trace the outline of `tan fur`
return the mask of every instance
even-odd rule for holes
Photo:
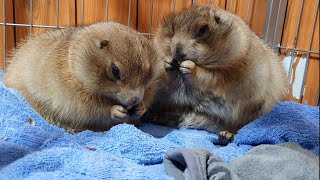
[[[222,130],[227,130],[231,132],[235,132],[241,127],[266,113],[279,101],[284,100],[287,96],[287,79],[283,68],[277,56],[249,28],[239,17],[212,5],[195,5],[188,9],[177,14],[173,14],[169,16],[163,21],[158,30],[155,40],[155,44],[161,59],[165,64],[167,71],[163,76],[167,83],[159,93],[157,101],[152,111],[159,115],[170,112],[181,114],[179,126],[192,128],[203,129],[217,133]],[[207,24],[210,30],[199,38],[200,28]],[[179,69],[173,71],[167,70],[172,68],[173,59],[177,60]]]
[[[157,89],[158,75],[158,66],[155,60],[156,53],[148,40],[137,32],[126,26],[116,23],[99,23],[87,27],[79,28],[70,28],[47,33],[26,40],[13,55],[11,62],[4,76],[4,81],[5,85],[19,90],[26,99],[37,111],[41,115],[48,121],[54,123],[60,123],[65,127],[80,130],[86,129],[99,130],[106,130],[114,125],[125,122],[131,122],[127,110],[133,106],[135,108],[134,117],[139,118],[149,106]],[[115,79],[112,73],[112,65],[114,62],[120,70],[121,74],[121,80]],[[132,103],[132,98],[138,98],[137,102]],[[107,42],[105,46],[100,45],[102,41]]]

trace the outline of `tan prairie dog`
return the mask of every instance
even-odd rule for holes
[[[4,82],[6,86],[17,89],[36,110],[41,115],[48,121],[54,123],[59,123],[64,127],[79,130],[89,129],[94,130],[106,130],[119,123],[132,122],[144,113],[152,101],[158,85],[158,68],[155,60],[156,53],[151,43],[144,37],[133,29],[117,23],[100,23],[81,28],[71,28],[45,33],[39,36],[30,38],[23,43],[14,53],[4,77]]]
[[[183,113],[179,120],[178,125],[182,127],[201,129],[217,133],[224,130],[235,133],[240,128],[266,113],[279,101],[284,100],[287,96],[287,80],[285,72],[276,54],[264,44],[262,40],[253,33],[241,18],[215,6],[208,5],[195,5],[190,8],[176,14],[172,14],[165,18],[159,28],[155,40],[155,44],[161,59],[164,63],[167,70],[165,76],[167,83],[159,94],[158,100],[153,108],[153,112],[160,113]]]

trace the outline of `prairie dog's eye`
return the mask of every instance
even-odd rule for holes
[[[121,78],[121,74],[119,68],[114,64],[112,64],[112,73],[113,77],[117,80],[120,80]]]
[[[198,30],[196,34],[196,37],[199,38],[204,38],[208,35],[209,31],[209,25],[207,24],[203,25],[198,29]]]

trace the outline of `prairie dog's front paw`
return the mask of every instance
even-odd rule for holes
[[[196,65],[193,61],[189,60],[188,60],[181,62],[179,69],[181,73],[186,74],[186,75],[191,74],[194,70],[196,66]]]
[[[111,118],[115,120],[122,121],[126,120],[129,117],[127,109],[119,105],[115,105],[111,107]]]
[[[132,107],[129,111],[129,115],[133,118],[140,118],[147,110],[144,104],[142,103],[140,103]]]
[[[167,71],[174,71],[178,69],[179,67],[179,65],[177,61],[175,60],[166,59],[168,60],[164,61],[164,66]]]
[[[220,131],[219,134],[219,139],[225,141],[233,141],[235,134],[232,133],[228,131]]]

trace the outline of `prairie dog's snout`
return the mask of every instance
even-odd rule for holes
[[[172,38],[171,46],[170,46],[172,57],[172,59],[175,59],[178,63],[179,64],[182,62],[186,60],[195,59],[195,55],[194,51],[195,43],[196,43],[193,39],[187,38],[183,35],[177,34]]]
[[[128,107],[136,105],[141,102],[144,96],[145,89],[138,89],[136,90],[130,90],[126,92],[121,92],[117,94],[117,96],[116,100],[122,105],[126,107]]]
[[[173,50],[173,59],[175,59],[178,63],[179,64],[183,61],[185,60],[186,56],[185,52],[184,51],[181,43],[177,43],[176,45],[175,43],[175,47],[171,50]]]

